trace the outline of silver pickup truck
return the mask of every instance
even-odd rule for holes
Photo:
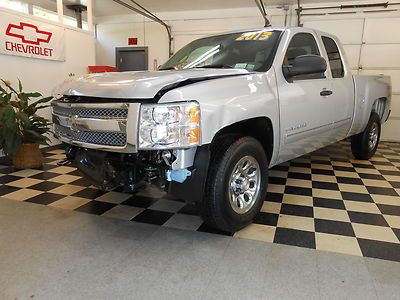
[[[391,90],[390,81],[388,77],[352,75],[342,47],[337,38],[329,34],[305,28],[267,28],[226,33],[195,40],[180,50],[155,72],[131,72],[90,74],[65,82],[57,89],[59,96],[52,104],[54,133],[66,146],[67,159],[76,166],[101,189],[110,190],[120,187],[132,193],[150,183],[163,187],[171,196],[197,204],[200,214],[209,225],[228,231],[237,231],[250,223],[260,210],[266,196],[268,181],[268,169],[276,165],[351,136],[351,149],[357,159],[370,159],[378,147],[382,123],[386,121],[390,112]]]

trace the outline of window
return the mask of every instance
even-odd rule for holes
[[[0,7],[5,7],[5,8],[21,12],[25,13],[29,13],[28,4],[20,1],[10,0],[0,0]]]
[[[38,1],[28,0],[0,0],[0,7],[4,7],[8,9],[14,10],[58,23],[61,22],[59,18],[57,6],[57,0],[42,0]],[[82,1],[63,0],[64,7],[63,12],[63,23],[66,25],[87,30],[89,26],[88,25],[86,1]],[[79,4],[80,2],[85,4]]]
[[[333,39],[326,37],[322,37],[322,40],[326,49],[333,78],[339,78],[344,77],[344,69],[343,64],[338,47]]]
[[[72,27],[79,28],[79,25],[77,19],[69,16],[64,15],[63,21],[65,25],[67,25]],[[82,21],[82,29],[87,30],[88,30],[88,23],[86,21]]]
[[[293,63],[295,58],[299,56],[306,55],[320,55],[317,43],[313,35],[309,33],[298,33],[293,36],[290,42],[284,59],[283,66],[283,72],[285,76],[288,81],[292,82],[292,80],[288,80],[286,75],[286,71]],[[311,74],[309,75],[301,75],[295,76],[292,78],[298,80],[301,79],[315,79],[324,78],[324,74]]]
[[[74,3],[70,1],[64,1],[64,9],[63,7],[64,15],[63,20],[64,24],[70,26],[83,29],[88,30],[87,15],[87,9],[85,5],[79,4],[78,5],[79,1],[74,1],[78,3]]]
[[[40,17],[51,21],[58,22],[59,20],[58,15],[56,11],[54,11],[40,7],[36,6],[33,6],[32,8],[32,12],[34,16]]]
[[[165,64],[161,66],[160,70],[175,69],[204,68],[226,68],[243,69],[262,72],[267,71],[271,65],[275,54],[274,50],[279,40],[281,32],[276,30],[272,31],[266,29],[260,31],[244,32],[228,34],[204,38],[193,41],[184,47],[168,60]]]
[[[288,47],[285,58],[284,65],[292,65],[295,58],[302,55],[320,55],[320,53],[317,44],[313,35],[309,33],[299,33],[294,35]]]

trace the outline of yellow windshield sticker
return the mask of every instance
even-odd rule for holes
[[[261,31],[259,32],[251,32],[243,33],[240,37],[236,38],[236,41],[264,41],[268,39],[272,34],[272,32],[270,31]]]

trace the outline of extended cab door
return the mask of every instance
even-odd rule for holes
[[[326,78],[328,73],[297,76],[289,78],[285,75],[285,67],[292,64],[294,59],[298,56],[310,54],[323,56],[324,51],[314,31],[300,28],[286,30],[286,36],[281,40],[281,45],[285,45],[278,52],[274,63],[274,67],[276,72],[279,96],[280,112],[280,146],[278,162],[286,161],[317,149],[329,144],[332,126],[330,114],[331,114],[331,106],[326,104],[331,96],[331,82],[330,78]]]
[[[328,66],[329,78],[332,94],[332,96],[326,99],[325,106],[329,109],[332,126],[332,142],[344,139],[347,135],[351,126],[354,108],[354,85],[351,71],[347,69],[344,58],[344,54],[335,38],[326,34],[322,34],[320,37],[326,51]]]

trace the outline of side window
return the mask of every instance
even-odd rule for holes
[[[333,39],[326,37],[322,37],[322,40],[324,45],[326,49],[333,78],[339,78],[344,77],[344,69],[343,64],[338,47]]]
[[[283,69],[287,68],[287,67],[292,65],[295,58],[302,55],[320,55],[317,43],[313,35],[309,33],[299,33],[294,35],[291,40],[288,47],[284,60],[283,65]],[[308,75],[296,76],[295,80],[296,79],[312,79],[321,78],[322,74],[316,75]]]
[[[289,45],[286,53],[284,65],[292,65],[293,61],[297,56],[306,55],[320,55],[316,41],[312,34],[306,33],[299,33],[294,35]]]

